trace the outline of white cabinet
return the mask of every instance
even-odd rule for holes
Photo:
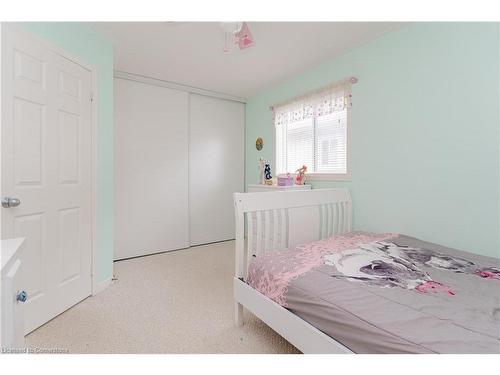
[[[26,294],[23,294],[23,270],[21,258],[23,239],[1,240],[1,285],[0,320],[1,320],[0,341],[0,345],[3,351],[7,353],[11,350],[21,349],[25,347],[24,328],[24,305]]]

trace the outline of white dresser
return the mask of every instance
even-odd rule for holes
[[[22,272],[23,268],[21,263],[24,238],[1,240],[0,256],[1,260],[1,285],[0,318],[1,323],[0,327],[0,346],[5,354],[13,350],[25,348],[24,327],[24,315],[23,306],[27,299],[27,293],[22,289],[23,279]]]
[[[309,190],[311,189],[311,185],[302,185],[282,186],[272,185],[254,184],[251,184],[247,185],[247,192],[258,192],[281,191],[290,191],[305,190]]]

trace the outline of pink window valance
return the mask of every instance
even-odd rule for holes
[[[276,105],[271,108],[274,114],[274,122],[275,126],[279,126],[309,118],[327,115],[337,111],[342,111],[352,105],[351,83],[354,78],[339,83],[333,84],[321,89]]]

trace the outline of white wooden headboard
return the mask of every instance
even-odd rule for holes
[[[316,189],[303,191],[281,192],[234,193],[235,214],[236,222],[236,266],[236,278],[246,278],[249,264],[252,257],[295,246],[300,238],[307,238],[312,241],[351,231],[352,223],[352,203],[349,191],[345,189]],[[245,231],[247,235],[247,242],[245,247]]]

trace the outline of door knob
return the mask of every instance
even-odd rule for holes
[[[26,291],[22,290],[24,291],[21,291],[17,292],[16,299],[17,301],[22,302],[26,302],[27,298],[28,300],[28,295]]]
[[[10,208],[19,206],[21,202],[20,200],[16,198],[6,197],[4,198],[2,198],[1,203],[3,208]]]

